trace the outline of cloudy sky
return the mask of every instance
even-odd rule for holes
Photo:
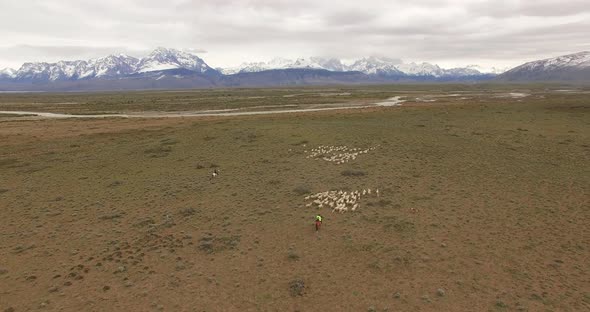
[[[590,50],[590,5],[588,0],[368,0],[359,1],[335,0],[200,0],[0,0],[0,68],[9,67],[18,68],[24,61],[51,61],[93,58],[112,53],[125,53],[139,57],[160,46],[194,51],[213,67],[235,66],[245,61],[262,61],[277,57],[329,56],[348,60],[368,56],[382,56],[410,61],[428,61],[446,67],[474,64],[485,66],[510,67],[527,61],[581,51]]]

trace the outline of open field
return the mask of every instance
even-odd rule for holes
[[[63,113],[105,113],[218,109],[272,105],[328,105],[334,103],[370,103],[401,95],[408,100],[403,106],[275,115],[228,117],[124,119],[36,119],[0,115],[0,311],[50,310],[55,311],[422,311],[582,311],[590,309],[590,99],[588,92],[551,91],[541,86],[440,86],[418,86],[190,91],[186,103],[181,92],[98,94],[1,94],[0,110],[39,111]],[[380,193],[362,197],[355,212],[332,213],[330,207],[306,207],[305,196],[331,190],[355,191],[370,188]],[[369,151],[341,164],[307,156],[318,146],[345,146]],[[313,231],[313,217],[319,210],[326,218],[319,235]],[[214,167],[222,172],[218,178],[209,179]]]
[[[435,102],[439,104],[463,102],[498,101],[504,102],[513,96],[535,94],[537,98],[547,95],[569,97],[574,94],[590,95],[590,88],[553,85],[536,85],[532,84],[514,85],[461,85],[449,84],[427,85],[401,85],[332,87],[280,88],[240,89],[220,89],[164,91],[81,93],[0,93],[0,111],[27,111],[85,115],[94,114],[141,113],[152,112],[179,112],[217,110],[273,110],[291,108],[311,108],[341,106],[367,105],[396,96],[401,96],[406,100],[421,103]]]

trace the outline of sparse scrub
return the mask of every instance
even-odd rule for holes
[[[121,181],[115,180],[117,181],[114,181],[107,186],[110,187],[115,187],[119,186],[123,184],[123,182]]]
[[[211,234],[207,234],[199,240],[198,249],[207,253],[211,253],[218,252],[226,250],[236,249],[240,241],[241,237],[238,235],[215,237]]]
[[[195,215],[197,211],[196,209],[192,208],[188,207],[190,208],[184,208],[179,211],[179,214],[183,217],[189,217]]]
[[[145,150],[144,153],[149,155],[151,157],[156,157],[154,158],[168,156],[168,155],[172,150],[172,148],[168,146],[160,145],[155,147],[151,148]]]
[[[370,202],[366,204],[369,206],[376,206],[383,207],[387,206],[391,204],[391,201],[389,200],[382,199],[376,202]],[[399,204],[398,207],[396,208],[399,208]]]
[[[359,177],[364,176],[366,175],[366,171],[360,170],[350,169],[345,170],[341,171],[341,175],[343,176],[350,177]]]
[[[114,213],[112,214],[104,215],[99,218],[101,220],[112,220],[117,219],[123,217],[123,214],[121,213]]]
[[[153,218],[147,218],[134,224],[134,227],[143,228],[151,225],[155,225],[156,222],[155,221]]]
[[[309,143],[309,141],[307,140],[302,140],[296,143],[291,144],[295,146],[305,145]]]
[[[293,192],[295,192],[295,194],[300,195],[310,194],[312,192],[310,187],[307,185],[300,185],[293,189]]]
[[[416,227],[413,222],[395,217],[382,217],[383,225],[383,229],[386,231],[394,231],[400,234],[410,234],[416,232]]]
[[[505,302],[501,300],[497,300],[495,304],[495,307],[499,309],[507,309],[508,307],[508,306]]]
[[[179,143],[180,142],[174,139],[164,139],[160,141],[161,145],[174,145]]]
[[[295,297],[299,296],[303,296],[305,292],[305,282],[301,279],[295,279],[289,283],[289,289],[291,296]]]
[[[12,158],[3,158],[5,159],[0,159],[0,168],[5,167],[9,167],[18,163],[18,159]]]

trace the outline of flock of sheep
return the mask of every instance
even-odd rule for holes
[[[346,146],[323,146],[323,145],[309,151],[310,154],[305,158],[323,159],[324,161],[334,162],[337,164],[343,164],[352,160],[355,160],[358,155],[367,153],[370,151],[375,149],[375,147],[364,149],[354,148],[350,148]],[[304,153],[308,153],[307,149]]]
[[[340,190],[338,191],[326,191],[311,195],[305,197],[305,200],[313,200],[305,206],[307,207],[316,206],[317,208],[328,207],[332,208],[332,212],[345,212],[349,210],[354,211],[359,207],[358,201],[360,200],[362,196],[375,194],[373,195],[379,196],[379,191],[378,189],[373,192],[369,189],[364,189],[361,191],[356,190],[354,191],[348,192]]]
[[[370,195],[380,196],[379,190],[364,189],[347,192],[342,190],[336,190],[321,192],[313,195],[305,196],[305,201],[312,201],[305,206],[310,207],[314,206],[318,208],[328,207],[332,209],[332,212],[338,212],[355,211],[359,206],[358,202],[363,196]],[[322,145],[309,151],[305,150],[305,153],[309,153],[306,158],[320,159],[338,164],[342,164],[356,159],[359,154],[365,154],[377,148],[372,147],[365,149],[355,148],[351,148],[347,146],[328,146]]]

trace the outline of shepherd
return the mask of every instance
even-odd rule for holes
[[[218,176],[219,175],[219,171],[216,169],[214,169],[213,174],[212,172],[211,178],[214,178]]]
[[[315,218],[315,226],[316,232],[318,232],[322,224],[322,221],[323,217],[319,214],[317,214]]]

